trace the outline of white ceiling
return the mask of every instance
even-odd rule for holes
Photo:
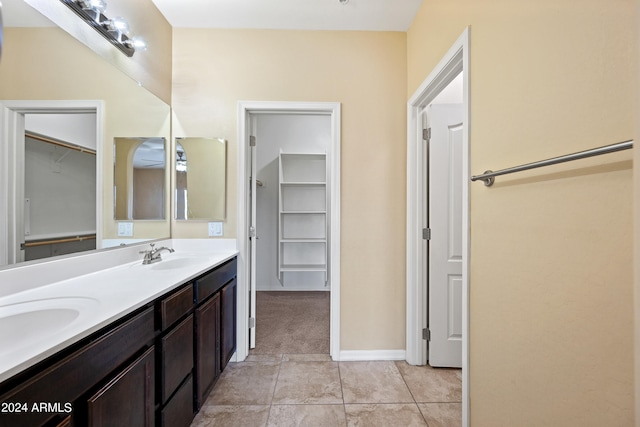
[[[151,0],[157,7],[173,27],[214,28],[332,30],[407,31],[423,0],[350,0],[345,4],[341,4],[339,0]]]
[[[173,27],[210,28],[233,28],[331,30],[407,31],[423,0],[350,0],[345,4],[341,4],[339,0],[151,0]],[[23,0],[0,0],[3,5],[3,17],[5,27],[52,26],[52,23],[37,12]]]

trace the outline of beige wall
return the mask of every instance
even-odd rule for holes
[[[225,237],[235,237],[237,192],[237,101],[244,100],[340,102],[342,106],[341,261],[341,346],[343,350],[405,349],[405,260],[406,54],[406,34],[385,32],[273,31],[173,29],[174,50],[172,106],[174,110],[174,136],[216,136],[228,139],[227,206]],[[178,224],[172,230],[174,237],[206,236],[206,223]]]
[[[626,152],[496,179],[495,187],[487,188],[480,183],[471,184],[470,357],[471,426],[625,426],[633,424],[632,183],[632,153]],[[527,1],[425,0],[408,34],[408,95],[412,94],[468,24],[471,28],[470,52],[471,106],[471,172],[475,174],[634,138],[633,89],[634,76],[632,51],[635,20],[633,0],[599,1],[595,0]]]
[[[171,45],[172,28],[151,0],[109,0],[105,14],[108,18],[123,17],[128,23],[131,30],[131,36],[143,37],[149,48],[145,51],[138,49],[132,57],[128,57],[113,46],[110,42],[91,27],[79,21],[77,15],[61,2],[46,0],[28,0],[29,5],[91,49],[115,67],[138,82],[165,102],[170,104],[171,84],[171,50],[166,47]]]
[[[0,66],[0,100],[103,100],[104,104],[103,189],[102,197],[103,207],[103,238],[117,238],[117,224],[114,220],[113,195],[113,142],[115,137],[147,137],[164,136],[168,141],[170,136],[170,113],[169,106],[98,56],[86,47],[58,28],[6,28],[5,33],[2,62]],[[168,237],[170,233],[168,216],[164,221],[138,221],[134,226],[134,238],[153,238]],[[170,203],[166,199],[165,203],[167,211]]]
[[[227,156],[226,141],[213,138],[189,138],[180,140],[187,164],[187,172],[182,175],[182,185],[186,184],[187,198],[187,219],[202,219],[217,220],[225,218],[226,186],[226,160]]]

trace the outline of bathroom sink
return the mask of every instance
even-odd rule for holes
[[[98,304],[97,300],[90,298],[76,297],[33,300],[0,306],[0,355],[13,352],[24,347],[38,342],[42,339],[53,335],[64,330],[75,323],[82,320],[87,313]]]
[[[165,259],[161,261],[151,265],[151,268],[155,270],[170,270],[182,268],[198,264],[204,262],[205,258],[201,257],[182,257],[178,258]]]
[[[151,264],[143,264],[141,260],[130,265],[130,268],[142,270],[148,269],[149,270],[174,270],[198,264],[204,263],[207,258],[201,255],[187,255],[181,254],[177,256],[173,254],[166,254],[161,261],[157,261]]]

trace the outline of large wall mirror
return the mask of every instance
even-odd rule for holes
[[[0,136],[0,158],[10,168],[0,168],[0,198],[7,211],[0,212],[0,266],[28,260],[21,245],[30,239],[24,232],[29,218],[23,214],[30,209],[31,233],[41,238],[39,252],[53,256],[94,248],[103,248],[170,236],[169,203],[169,174],[165,172],[163,179],[151,179],[153,186],[126,196],[133,201],[139,193],[153,196],[154,202],[145,201],[140,221],[134,208],[126,220],[133,223],[132,234],[125,236],[118,233],[120,219],[113,218],[116,208],[115,176],[121,174],[114,169],[114,140],[123,137],[141,137],[157,148],[170,140],[170,106],[21,0],[4,0],[4,34],[0,73],[0,121],[9,116],[17,120],[11,122],[23,127],[22,132],[4,132]],[[60,135],[55,130],[58,119],[49,120],[53,126],[37,127],[37,135],[71,146],[66,148],[49,144],[39,147],[34,144],[27,145],[25,132],[30,114],[54,117],[58,114],[71,115],[93,115],[93,130],[86,135]],[[61,182],[75,170],[89,171],[95,163],[95,175],[81,186],[59,188],[53,191],[32,192],[31,178],[40,177],[39,183],[47,183],[46,177],[50,176]],[[51,206],[66,205],[66,211],[88,211],[91,218],[81,222],[73,220],[62,210],[44,209],[39,197],[57,194],[72,196],[82,197],[82,205],[61,197],[50,197]],[[54,240],[94,240],[73,250],[58,244],[43,243],[49,236]],[[25,155],[32,160],[25,185]],[[77,149],[95,143],[94,153]],[[14,105],[35,105],[28,113]],[[80,129],[80,124],[65,126],[66,130]],[[30,199],[31,207],[25,206],[25,199]],[[1,121],[0,128],[9,124]],[[16,193],[7,190],[17,188]]]
[[[175,214],[175,220],[225,220],[226,206],[226,140],[221,138],[182,137],[176,139]]]

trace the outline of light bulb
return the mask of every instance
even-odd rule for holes
[[[117,17],[107,21],[105,24],[109,31],[117,31],[124,35],[128,35],[129,31],[129,24],[121,17]]]
[[[135,48],[133,49],[146,50],[147,48],[147,44],[144,39],[138,36],[133,36],[135,37],[130,38],[127,43],[129,46]]]
[[[94,10],[99,13],[103,13],[106,9],[107,5],[106,1],[102,0],[90,0],[90,3],[93,9]]]

